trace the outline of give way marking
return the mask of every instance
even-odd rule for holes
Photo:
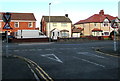
[[[47,58],[58,62],[63,63],[55,54],[45,54],[40,56],[44,57],[48,57]]]

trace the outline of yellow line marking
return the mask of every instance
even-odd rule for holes
[[[43,78],[44,80],[49,81],[39,70],[38,68],[35,68]]]
[[[44,71],[41,67],[37,66],[48,78],[52,81],[54,80]]]
[[[50,80],[50,81],[55,81],[39,65],[37,65],[38,64],[31,60],[24,57],[18,56],[16,55],[13,56],[24,60],[31,64],[33,66],[36,65],[37,67],[35,68],[39,73],[46,81],[49,81]],[[41,71],[43,72],[43,74],[40,72]],[[47,78],[44,75],[46,75],[47,76]],[[47,78],[49,78],[47,79]],[[48,80],[48,79],[50,79]]]
[[[109,54],[98,51],[95,51],[101,54],[103,54],[114,57],[120,58],[120,56],[111,55]]]
[[[36,65],[37,65],[37,66],[48,78],[52,81],[54,80],[43,70],[43,69],[34,62],[33,61],[29,59],[29,61],[30,61]]]

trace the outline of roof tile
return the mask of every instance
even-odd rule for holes
[[[110,15],[106,14],[104,14],[103,10],[101,10],[102,12],[98,14],[95,14],[84,20],[81,20],[74,24],[86,23],[90,23],[93,22],[98,23],[103,22],[105,18],[108,18],[110,21],[115,19],[116,18],[118,17],[114,17]]]
[[[11,13],[11,20],[32,20],[36,21],[36,19],[33,13]],[[2,15],[0,16],[0,20],[2,20]],[[4,14],[1,12],[0,12],[0,14]]]
[[[72,22],[68,17],[62,16],[50,16],[50,22]],[[47,23],[48,21],[49,23],[49,16],[43,16],[43,17]]]

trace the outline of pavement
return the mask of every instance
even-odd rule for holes
[[[114,45],[108,47],[100,48],[96,48],[95,50],[104,54],[115,57],[120,57],[120,46],[119,48],[120,41],[118,41],[116,47],[116,52],[114,49]]]
[[[6,57],[7,56],[2,56],[2,81],[36,81],[35,77],[34,76],[29,67],[28,67],[26,62],[18,58],[12,56]]]

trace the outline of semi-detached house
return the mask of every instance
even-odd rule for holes
[[[104,14],[104,10],[100,10],[99,14],[95,14],[84,20],[81,20],[74,24],[77,29],[78,27],[84,29],[82,30],[81,31],[82,35],[87,36],[99,36],[108,37],[113,30],[114,32],[114,30],[111,26],[111,21],[119,18],[115,17],[114,17],[108,14]]]

